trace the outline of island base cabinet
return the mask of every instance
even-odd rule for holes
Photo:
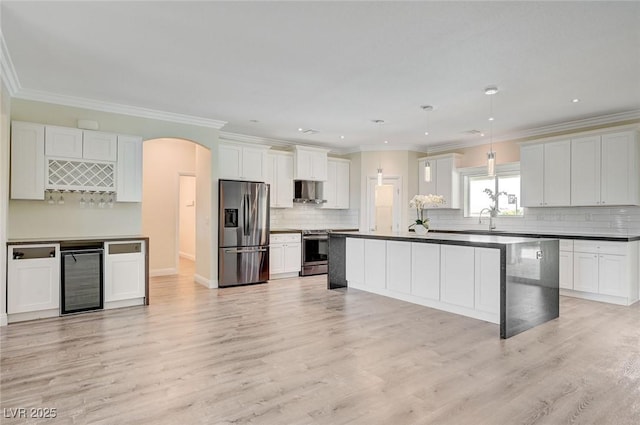
[[[440,265],[441,301],[457,306],[469,308],[474,308],[474,301],[475,257],[474,248],[470,247],[447,245],[442,245],[441,250]]]
[[[125,242],[105,242],[104,294],[105,309],[121,307],[132,305],[141,305],[145,303],[146,293],[145,258],[145,245],[143,241],[129,241]]]
[[[366,286],[378,289],[382,289],[386,287],[386,241],[382,240],[371,240],[367,239],[364,244],[365,262],[364,283]]]
[[[60,265],[59,244],[49,245],[17,245],[8,247],[7,288],[7,305],[8,323],[47,317],[54,317],[59,315],[60,297]]]
[[[496,314],[500,314],[500,270],[500,252],[498,249],[484,248],[475,248],[475,264],[474,268],[475,274],[475,309],[489,313]]]
[[[387,241],[386,266],[386,273],[387,289],[405,294],[410,294],[411,290],[412,253],[412,244],[404,242]]]
[[[440,245],[436,244],[415,243],[411,243],[411,294],[418,297],[438,301],[440,298]]]
[[[365,267],[365,260],[364,245],[365,239],[355,238],[346,238],[345,249],[345,260],[346,264],[345,271],[345,276],[349,286],[356,287],[362,287],[364,284],[365,275],[364,271]]]

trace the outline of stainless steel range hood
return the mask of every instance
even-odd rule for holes
[[[299,180],[294,181],[294,196],[293,203],[312,204],[320,204],[328,202],[322,198],[322,182]]]

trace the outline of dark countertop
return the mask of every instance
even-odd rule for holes
[[[532,238],[516,236],[505,236],[493,234],[489,235],[441,233],[442,232],[430,232],[425,235],[417,235],[414,233],[393,233],[371,232],[342,232],[336,231],[331,233],[331,236],[339,236],[372,239],[415,242],[442,244],[462,245],[500,248],[508,245],[542,241],[542,238]]]
[[[561,234],[557,233],[533,232],[511,232],[495,230],[494,231],[472,230],[456,230],[434,229],[430,229],[429,233],[469,234],[482,235],[488,235],[507,236],[533,238],[563,239],[582,240],[606,241],[623,242],[630,242],[640,240],[640,235],[628,235],[624,236],[587,234],[573,234],[565,233]]]
[[[273,229],[270,229],[270,233],[274,234],[289,233],[301,233],[305,230],[312,230],[311,228],[307,229],[303,229],[283,228],[277,228]],[[347,228],[343,229],[329,229],[330,232],[337,232],[354,231],[358,231],[358,229],[356,228]],[[324,230],[327,228],[319,228],[319,227],[316,229],[320,229]],[[315,230],[316,228],[312,229]]]
[[[21,238],[9,239],[6,244],[9,245],[44,244],[59,243],[70,243],[95,242],[100,242],[105,241],[109,242],[116,241],[144,240],[148,242],[149,238],[147,236],[137,235],[121,235],[117,236],[103,236],[81,237],[58,237],[36,238]]]

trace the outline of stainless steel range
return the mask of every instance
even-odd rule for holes
[[[302,269],[299,275],[304,276],[323,274],[328,273],[328,230],[304,230],[302,233]]]

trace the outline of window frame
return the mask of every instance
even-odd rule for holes
[[[478,218],[478,215],[470,215],[469,182],[471,177],[487,177],[487,166],[482,166],[480,167],[459,168],[460,176],[460,180],[462,185],[463,203],[463,218]],[[496,165],[495,170],[496,172],[494,185],[493,189],[496,194],[498,182],[498,177],[506,177],[515,175],[520,176],[520,164],[519,162]],[[521,206],[522,211],[522,215],[499,215],[500,218],[524,218],[524,207]]]

